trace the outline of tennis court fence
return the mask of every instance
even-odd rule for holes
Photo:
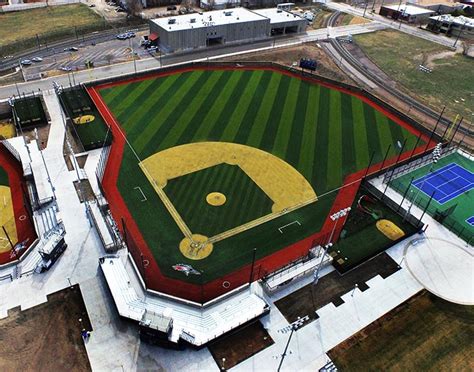
[[[430,200],[425,198],[417,198],[417,193],[413,193],[407,192],[407,188],[411,187],[412,183],[407,184],[402,182],[398,179],[393,179],[390,183],[390,187],[402,195],[405,195],[405,199],[411,201],[422,210],[424,210],[436,220],[448,229],[465,241],[472,244],[474,241],[474,237],[471,231],[464,226],[451,216],[444,211],[438,209],[434,203],[430,202]]]
[[[431,152],[410,162],[390,170],[385,173],[383,181],[384,185],[388,182],[392,183],[394,179],[401,177],[418,169],[424,166],[433,162],[433,156]],[[453,147],[443,149],[442,157],[445,157],[457,151],[457,146],[451,146]]]

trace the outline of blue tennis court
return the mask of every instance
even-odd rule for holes
[[[467,219],[466,220],[466,221],[469,225],[474,226],[474,216],[472,216]]]
[[[451,163],[412,182],[414,186],[429,196],[433,195],[433,197],[439,204],[443,204],[471,190],[474,186],[474,174],[456,163]]]

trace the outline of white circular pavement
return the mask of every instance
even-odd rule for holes
[[[419,283],[432,293],[448,301],[465,305],[474,305],[474,256],[472,250],[452,243],[446,240],[426,237],[427,238],[416,239],[410,242],[406,248],[404,254],[407,267],[409,271]]]

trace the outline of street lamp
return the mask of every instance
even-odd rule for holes
[[[330,214],[330,219],[335,222],[329,238],[328,242],[324,247],[324,251],[319,264],[313,275],[314,279],[313,284],[315,285],[318,283],[319,279],[319,273],[322,266],[327,253],[330,247],[332,247],[332,239],[339,219],[344,217],[350,212],[351,208],[352,207],[348,207],[343,209],[342,209],[335,213],[331,215]]]
[[[404,219],[405,221],[406,217],[410,214],[411,209],[424,185],[431,172],[432,172],[435,165],[441,156],[442,148],[442,143],[438,143],[435,147],[432,154],[432,162],[430,168],[428,172],[424,177],[420,187],[416,187],[418,188],[417,192],[405,214]]]
[[[281,359],[277,370],[279,372],[283,363],[284,360],[287,354],[287,352],[293,333],[297,330],[302,327],[305,322],[309,320],[309,316],[305,316],[302,318],[300,317],[299,316],[297,320],[285,327],[278,330],[278,332],[286,334],[286,333],[290,332],[290,334],[283,352],[281,355]]]

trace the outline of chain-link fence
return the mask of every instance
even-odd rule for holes
[[[405,200],[412,202],[422,210],[425,211],[441,224],[454,233],[462,239],[469,243],[473,242],[474,235],[470,229],[455,218],[449,214],[450,210],[441,210],[432,202],[431,198],[423,198],[418,196],[418,193],[409,191],[413,186],[411,182],[404,182],[399,179],[395,179],[390,182],[390,187],[395,190],[400,194],[404,196]]]

